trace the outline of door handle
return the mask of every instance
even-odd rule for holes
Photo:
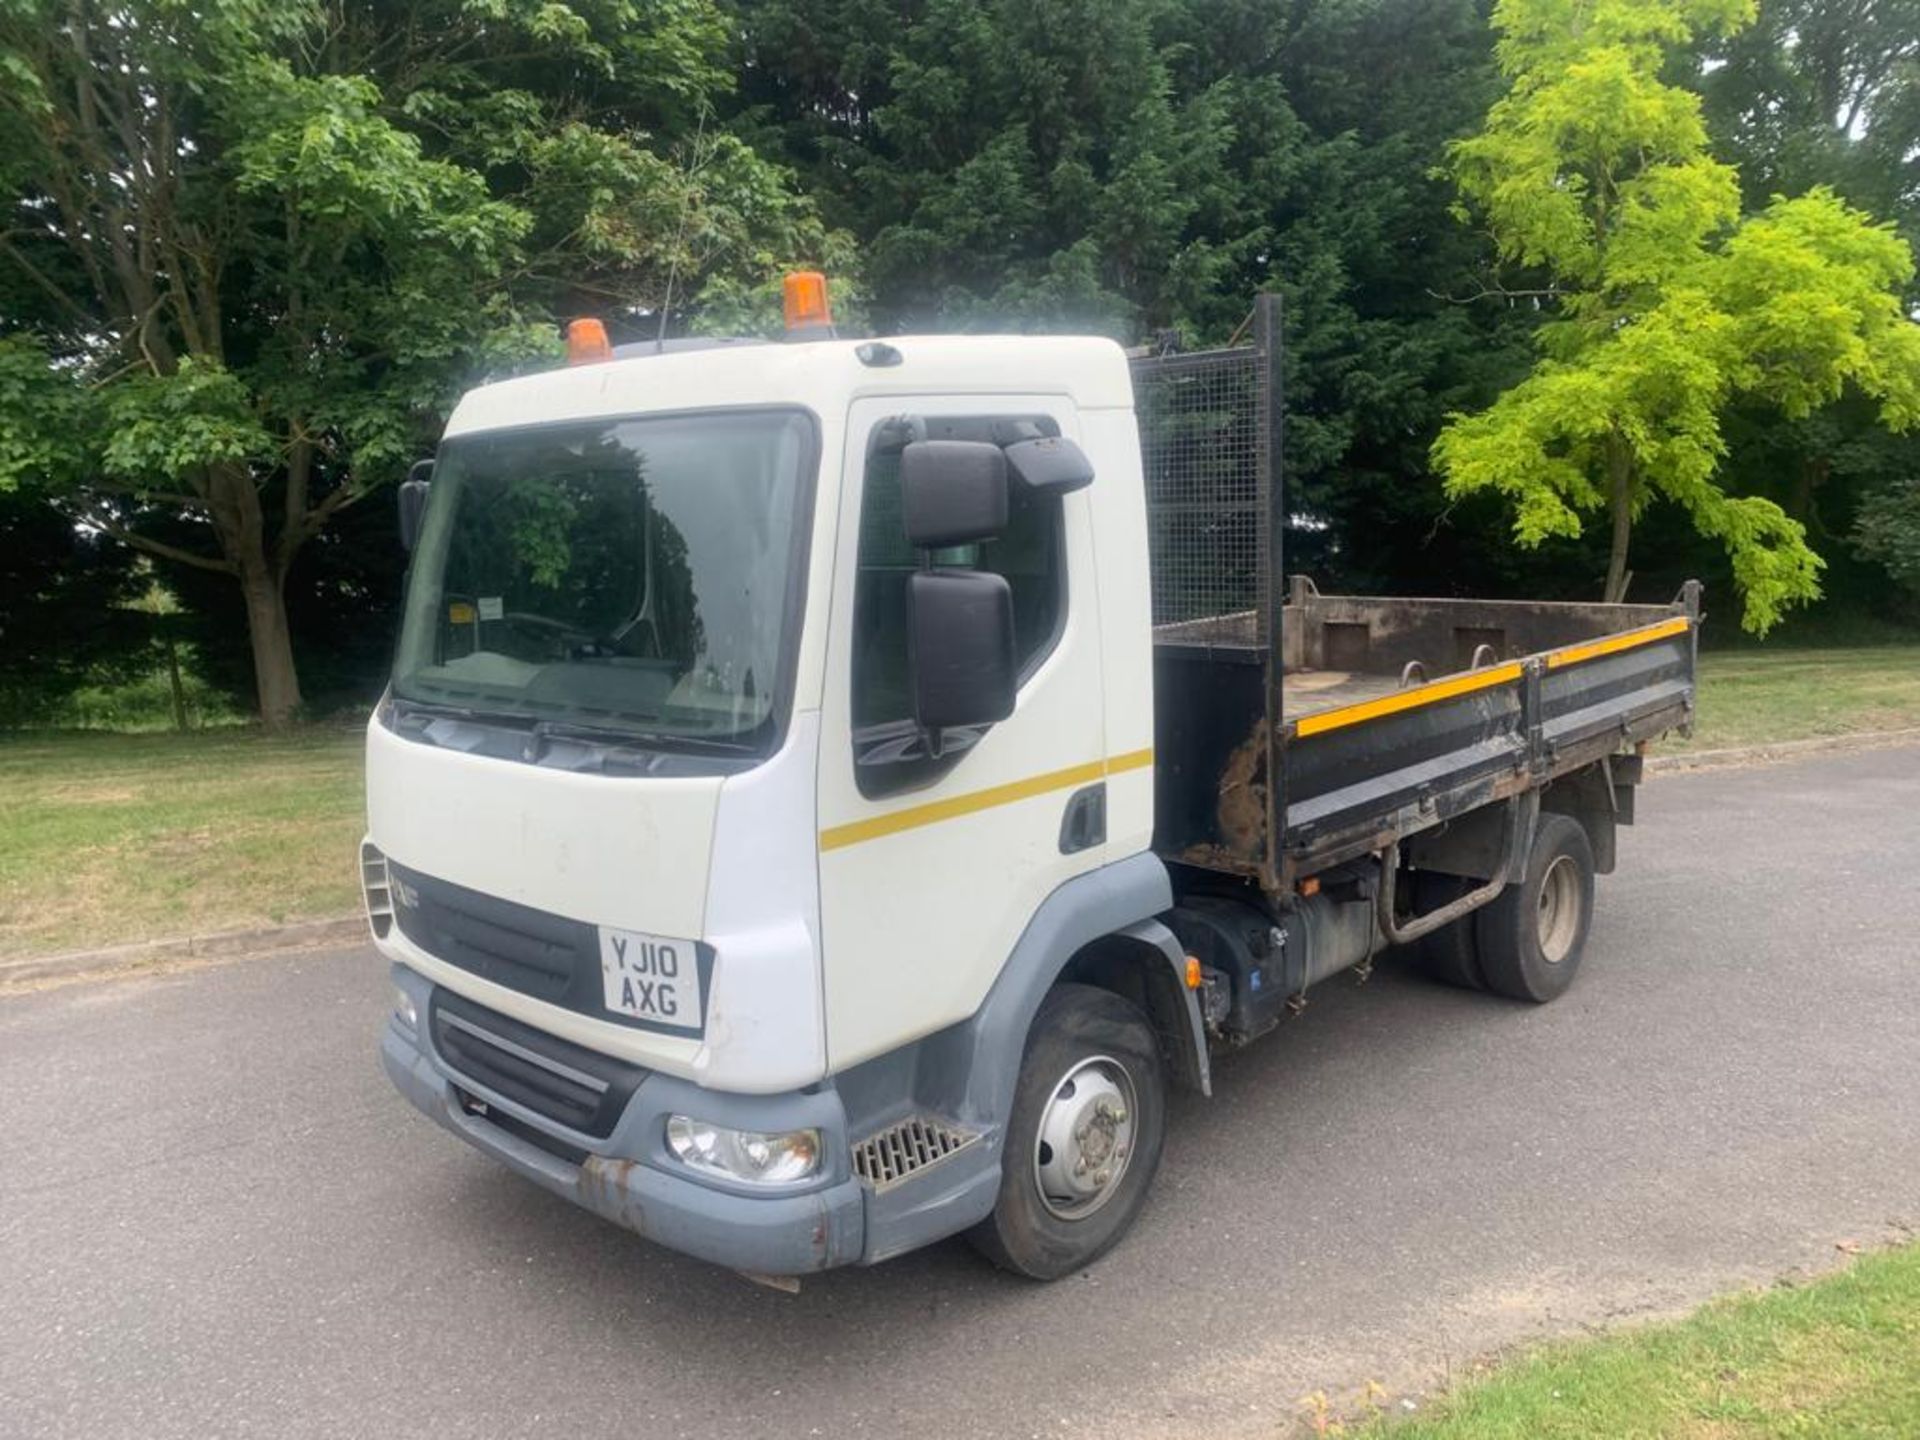
[[[1105,843],[1106,835],[1106,790],[1104,780],[1077,790],[1068,800],[1060,829],[1059,846],[1061,853],[1070,855]]]

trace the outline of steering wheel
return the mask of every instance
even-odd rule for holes
[[[542,632],[558,640],[580,642],[589,645],[598,645],[601,638],[590,632],[565,622],[531,612],[503,612],[500,621],[516,627]]]

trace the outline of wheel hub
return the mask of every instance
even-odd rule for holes
[[[1117,1190],[1132,1158],[1136,1108],[1133,1084],[1124,1066],[1110,1057],[1100,1056],[1080,1061],[1056,1084],[1042,1113],[1034,1153],[1034,1174],[1046,1210],[1062,1219],[1081,1219],[1101,1207]]]
[[[1537,936],[1542,957],[1550,963],[1557,964],[1565,960],[1572,951],[1580,923],[1581,899],[1578,870],[1568,855],[1559,855],[1542,878],[1537,919]]]

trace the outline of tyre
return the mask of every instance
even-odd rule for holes
[[[1595,872],[1591,846],[1583,826],[1567,815],[1541,813],[1522,882],[1509,887],[1474,917],[1479,963],[1487,989],[1510,998],[1543,1004],[1556,998],[1571,985],[1582,958],[1592,916]]]
[[[1415,965],[1432,979],[1461,988],[1476,990],[1485,989],[1480,963],[1474,915],[1470,913],[1413,942],[1410,948]],[[1415,914],[1425,914],[1453,902],[1483,882],[1423,870],[1413,874],[1412,895]]]
[[[1036,1280],[1054,1280],[1083,1268],[1118,1243],[1137,1218],[1160,1160],[1166,1125],[1166,1076],[1158,1042],[1151,1024],[1138,1008],[1111,992],[1079,984],[1060,984],[1046,996],[1030,1029],[1003,1149],[1001,1183],[994,1212],[968,1235],[975,1247],[1001,1267]]]

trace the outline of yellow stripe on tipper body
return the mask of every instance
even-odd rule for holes
[[[1558,669],[1570,664],[1627,650],[1687,632],[1692,622],[1685,616],[1677,616],[1650,626],[1551,651],[1546,657],[1547,669]]]
[[[1092,783],[1106,777],[1152,765],[1154,750],[1148,748],[1065,768],[824,829],[818,834],[821,852],[838,849],[1067,788]]]
[[[1515,661],[1478,671],[1432,682],[1381,698],[1306,715],[1294,722],[1294,735],[1303,738],[1504,684],[1521,678],[1522,666]]]

